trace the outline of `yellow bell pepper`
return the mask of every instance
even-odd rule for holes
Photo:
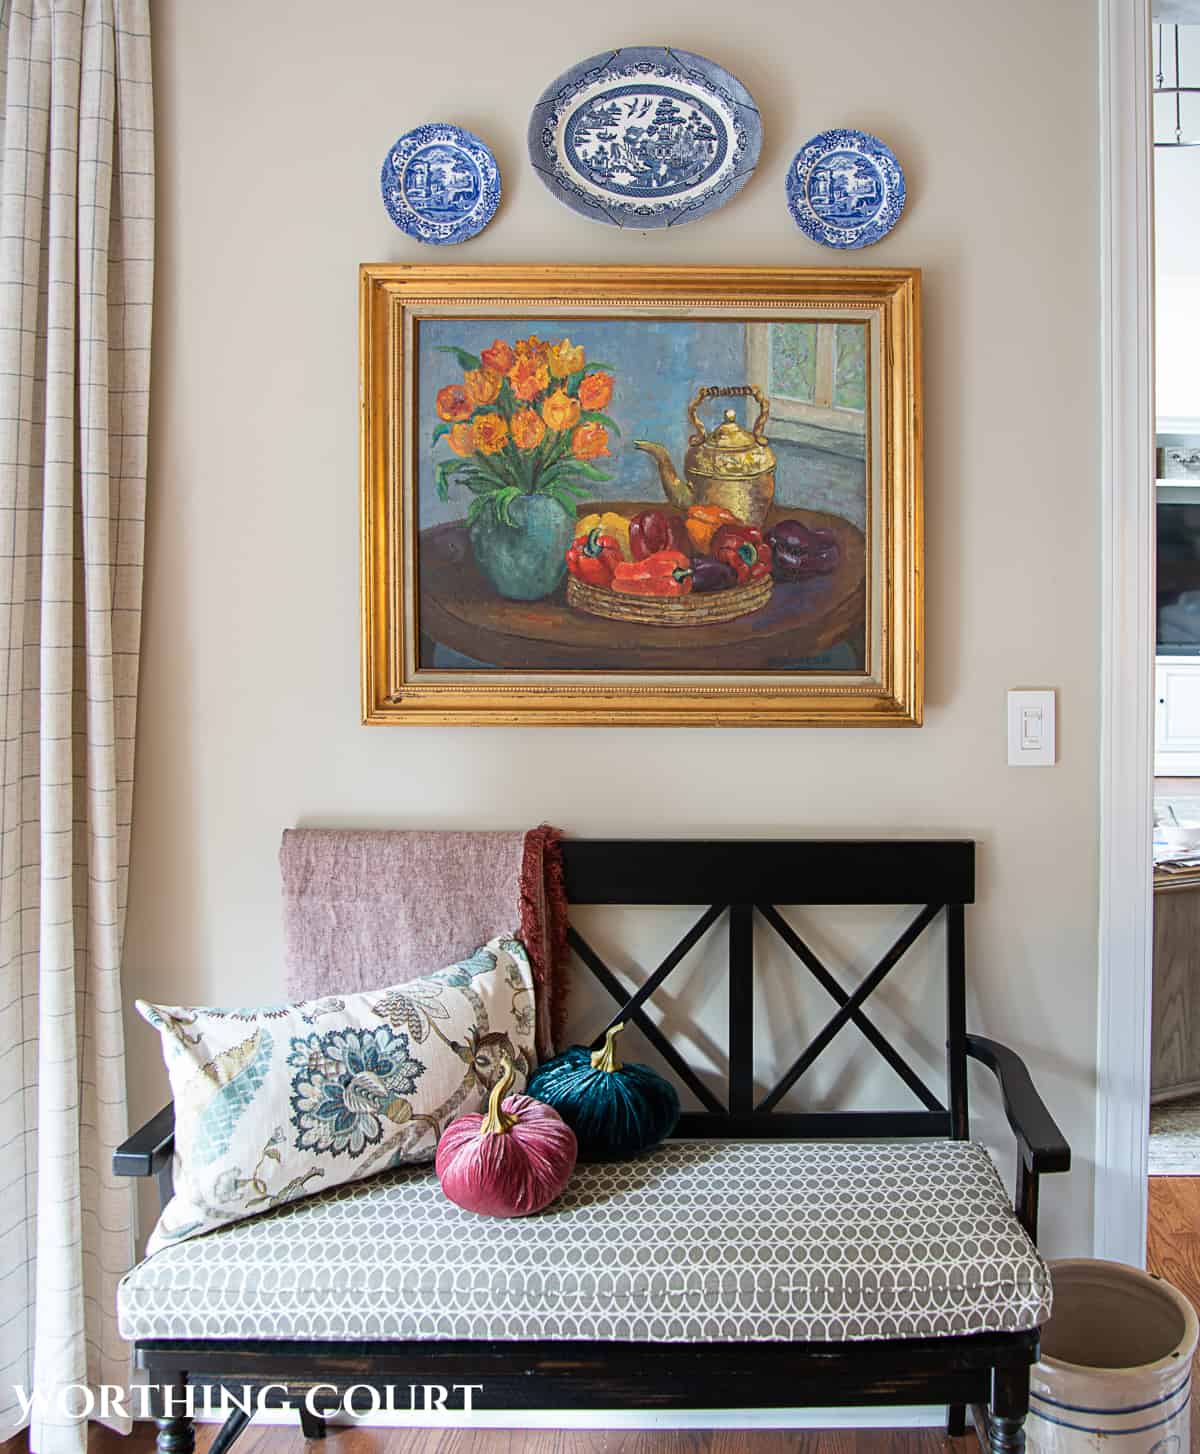
[[[577,521],[576,536],[586,536],[594,529],[598,529],[603,534],[613,537],[620,546],[625,561],[632,559],[630,540],[631,521],[629,517],[613,512],[596,513],[594,512]]]

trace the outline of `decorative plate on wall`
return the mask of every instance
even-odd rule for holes
[[[820,133],[805,144],[793,159],[787,177],[788,207],[797,225],[812,240],[836,249],[859,249],[881,240],[894,226],[904,208],[906,191],[903,171],[889,147],[877,138],[857,130],[840,129]]]
[[[533,108],[527,136],[531,163],[548,188],[565,204],[590,219],[622,227],[655,228],[691,221],[724,204],[745,184],[757,164],[762,140],[762,122],[750,92],[734,77],[710,60],[669,47],[631,47],[605,52],[582,62],[551,83]]]
[[[416,240],[433,245],[457,244],[474,236],[489,223],[499,203],[501,192],[500,170],[489,147],[475,134],[448,123],[432,123],[420,126],[402,136],[389,151],[381,170],[381,188],[385,206],[396,225]]]

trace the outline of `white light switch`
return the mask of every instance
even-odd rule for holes
[[[1022,708],[1021,719],[1021,750],[1035,750],[1041,747],[1043,738],[1043,720],[1041,708]]]
[[[1008,695],[1008,764],[1015,766],[1034,766],[1053,765],[1055,761],[1055,695],[1053,690],[1009,690]]]

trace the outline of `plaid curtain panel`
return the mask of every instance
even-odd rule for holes
[[[30,1437],[37,1454],[83,1454],[87,1430],[57,1408],[65,1385],[127,1382],[129,1359],[114,1322],[116,1283],[133,1258],[131,1193],[111,1173],[111,1153],[126,1131],[120,964],[127,882],[141,601],[153,255],[153,146],[149,0],[9,0],[0,4],[0,709],[3,713],[3,815],[0,838],[0,1441],[25,1423],[14,1386],[37,1392]]]

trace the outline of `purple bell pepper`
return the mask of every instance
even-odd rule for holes
[[[794,519],[787,519],[777,523],[767,533],[765,538],[773,553],[773,576],[778,581],[795,581],[836,570],[840,559],[840,552],[836,536],[829,529],[813,529]]]
[[[712,557],[705,556],[696,558],[692,561],[693,579],[693,590],[697,593],[706,593],[729,588],[737,583],[737,574],[731,566]]]

